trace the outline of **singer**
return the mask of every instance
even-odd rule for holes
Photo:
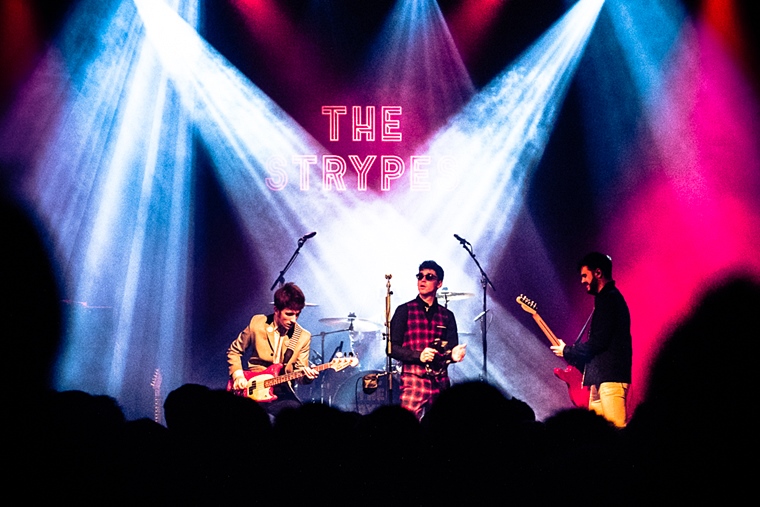
[[[448,365],[453,362],[460,362],[465,358],[466,345],[459,345],[456,320],[452,312],[437,303],[437,291],[441,288],[444,275],[444,271],[435,261],[427,260],[420,264],[417,279],[418,297],[397,307],[391,320],[391,356],[402,363],[400,405],[413,413],[420,421],[438,395],[450,386],[450,379],[448,375]]]

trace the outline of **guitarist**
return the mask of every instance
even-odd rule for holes
[[[443,270],[436,262],[428,260],[421,263],[417,276],[418,296],[413,300],[399,306],[392,317],[390,325],[391,339],[391,356],[402,363],[400,403],[402,407],[412,411],[419,421],[440,392],[448,388],[450,384],[447,368],[449,363],[462,361],[465,356],[465,345],[458,344],[457,324],[453,312],[438,304],[436,295],[442,284],[444,274]]]
[[[627,303],[612,278],[612,262],[609,256],[594,251],[586,255],[578,264],[582,282],[588,294],[596,297],[587,340],[579,340],[573,345],[567,345],[560,339],[558,345],[550,347],[558,357],[564,357],[566,361],[584,371],[583,385],[589,387],[589,409],[604,417],[618,427],[624,427],[627,421],[626,404],[626,396],[631,380],[632,358],[632,340],[630,328],[630,315]]]
[[[269,315],[254,315],[247,326],[230,345],[227,352],[229,371],[235,389],[245,389],[248,384],[243,369],[243,355],[250,352],[247,369],[253,371],[262,371],[274,364],[284,364],[283,374],[301,371],[305,374],[300,381],[310,382],[318,377],[319,372],[309,366],[311,334],[297,323],[297,319],[305,305],[305,296],[298,286],[291,282],[283,285],[274,293],[274,313]],[[289,381],[274,386],[274,393],[277,397],[276,401],[261,404],[272,417],[287,406],[298,406],[300,403]]]

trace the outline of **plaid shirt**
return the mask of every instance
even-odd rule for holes
[[[392,356],[402,362],[402,372],[417,375],[426,375],[426,367],[418,360],[422,350],[431,345],[436,338],[448,342],[446,348],[450,349],[457,345],[456,323],[453,313],[441,306],[435,301],[426,313],[424,301],[418,297],[414,300],[410,301],[398,308],[391,324],[392,346]]]
[[[419,297],[398,307],[391,322],[391,356],[402,362],[400,405],[415,414],[418,420],[422,418],[426,410],[442,391],[451,385],[445,366],[440,374],[435,376],[429,375],[425,366],[420,360],[421,351],[432,344],[434,340],[439,339],[447,342],[446,346],[449,350],[458,344],[457,326],[453,313],[436,302],[425,312],[426,305]]]

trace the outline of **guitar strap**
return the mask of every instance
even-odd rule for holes
[[[584,332],[589,325],[594,312],[594,308],[592,310],[584,325],[575,341],[573,342],[573,346],[574,345],[580,342],[584,335]],[[589,328],[589,334],[590,332],[590,326]]]
[[[296,324],[294,324],[294,331],[290,337],[286,345],[286,349],[283,356],[283,364],[287,364],[291,359],[301,335],[302,328]]]
[[[589,325],[595,309],[596,308],[592,308],[592,310],[584,325],[575,341],[574,341],[573,345],[579,343],[584,336],[584,332],[588,326],[588,333],[589,335],[591,330]],[[582,386],[585,379],[586,364],[584,364],[583,367],[582,382]]]

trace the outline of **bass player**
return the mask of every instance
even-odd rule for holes
[[[274,313],[269,315],[257,314],[252,317],[247,327],[243,329],[229,347],[227,353],[232,388],[240,390],[247,388],[248,380],[243,368],[243,356],[250,350],[250,356],[247,362],[248,372],[261,372],[274,365],[284,365],[284,373],[289,374],[295,372],[303,373],[299,381],[309,383],[318,377],[319,372],[310,366],[309,359],[310,353],[311,333],[300,326],[296,321],[305,305],[305,297],[301,289],[290,281],[281,287],[274,293]],[[274,385],[273,392],[277,399],[261,404],[273,418],[285,407],[297,407],[300,403],[289,381]]]

